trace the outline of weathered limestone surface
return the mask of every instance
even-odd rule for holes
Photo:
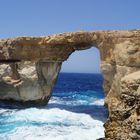
[[[51,93],[61,67],[62,62],[68,59],[69,55],[75,51],[80,50],[87,49],[94,46],[98,48],[100,52],[101,58],[101,67],[104,78],[104,89],[106,97],[105,104],[108,108],[109,112],[109,117],[105,124],[105,136],[107,140],[140,140],[140,30],[131,30],[127,31],[99,31],[83,32],[85,31],[77,32],[59,34],[45,37],[19,37],[12,39],[6,39],[0,40],[0,63],[1,61],[0,70],[0,99],[9,100],[11,99],[23,102],[28,102],[47,103],[51,95]]]
[[[47,103],[51,95],[50,93],[51,93],[61,67],[61,62],[40,62],[34,63],[27,61],[25,62],[20,62],[9,64],[2,64],[0,67],[0,99],[4,99],[8,100],[12,99],[13,100],[25,102],[28,101],[35,101],[33,102],[39,104],[43,104]],[[12,69],[11,65],[13,65],[13,67],[16,67],[17,72],[14,72]]]

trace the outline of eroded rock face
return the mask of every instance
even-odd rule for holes
[[[108,108],[109,112],[109,116],[107,121],[104,126],[105,126],[105,136],[107,140],[136,140],[140,139],[140,102],[139,98],[140,88],[140,30],[132,30],[128,31],[107,31],[85,32],[66,33],[44,37],[19,37],[14,39],[10,39],[0,40],[0,63],[1,61],[0,70],[0,99],[11,99],[25,102],[30,101],[34,101],[39,103],[43,102],[47,103],[51,95],[51,93],[61,67],[62,62],[68,59],[69,55],[73,52],[77,50],[87,49],[94,46],[98,48],[100,52],[101,58],[101,67],[104,78],[104,89],[106,97],[105,103]]]
[[[31,101],[35,104],[41,105],[47,103],[51,95],[52,90],[57,78],[59,72],[61,67],[61,62],[42,62],[33,63],[29,62],[25,61],[27,62],[14,63],[10,64],[2,64],[0,67],[0,87],[0,99],[6,100],[10,100],[21,101],[24,105],[24,101],[26,106],[27,103],[25,103]],[[16,72],[12,70],[13,66],[16,70]]]

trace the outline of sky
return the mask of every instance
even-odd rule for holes
[[[0,38],[10,38],[20,36],[44,36],[52,34],[67,32],[85,30],[108,30],[123,29],[121,30],[130,29],[140,29],[140,0],[0,0]],[[88,50],[74,52],[69,58],[68,60],[63,63],[61,72],[69,72],[100,73],[100,53],[96,48],[92,48]]]

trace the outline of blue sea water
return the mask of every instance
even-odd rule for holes
[[[52,98],[50,100],[48,105],[43,107],[35,107],[20,109],[17,104],[9,104],[0,102],[0,140],[96,140],[97,138],[104,137],[104,131],[103,124],[106,119],[108,114],[106,108],[102,105],[104,105],[104,95],[102,86],[103,82],[102,75],[98,74],[87,74],[65,73],[61,73],[58,78],[57,83],[54,89]]]

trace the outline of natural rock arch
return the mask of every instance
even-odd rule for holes
[[[49,99],[54,85],[61,67],[62,62],[68,59],[69,55],[73,52],[77,50],[86,49],[95,46],[100,50],[101,58],[101,67],[104,77],[104,88],[106,96],[106,100],[105,102],[108,108],[109,112],[109,117],[105,125],[105,137],[109,140],[114,138],[119,140],[124,139],[140,139],[139,127],[140,119],[139,120],[140,114],[140,30],[132,30],[128,31],[102,31],[84,32],[66,33],[44,37],[20,37],[13,39],[8,39],[0,40],[0,61],[2,65],[0,67],[0,99],[5,100],[10,100],[10,99],[22,102],[39,103],[46,103]]]

